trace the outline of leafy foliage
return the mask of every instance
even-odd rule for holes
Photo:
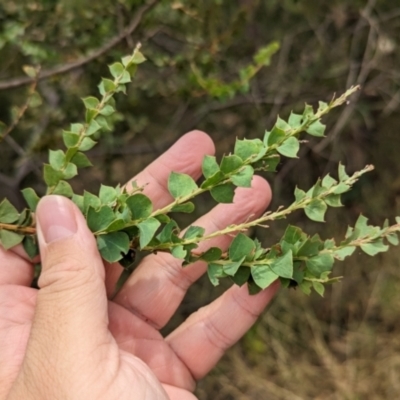
[[[137,47],[133,53],[108,67],[113,79],[103,78],[99,86],[100,98],[91,96],[82,99],[86,111],[84,123],[71,123],[69,130],[62,132],[66,150],[49,150],[49,163],[44,165],[43,174],[47,187],[47,194],[58,194],[72,199],[86,217],[88,226],[96,238],[98,247],[103,259],[109,262],[119,262],[130,271],[135,260],[131,253],[143,253],[169,252],[186,265],[201,260],[207,263],[209,280],[216,286],[221,278],[229,278],[238,285],[249,284],[250,293],[256,293],[278,280],[286,287],[298,286],[306,295],[313,290],[323,296],[324,285],[339,280],[330,276],[335,259],[341,260],[353,254],[357,247],[371,256],[388,250],[388,243],[397,246],[400,218],[391,227],[387,221],[382,228],[368,225],[366,217],[360,216],[354,227],[349,227],[343,240],[337,244],[333,239],[323,240],[317,235],[311,237],[297,227],[289,225],[280,241],[269,248],[263,248],[258,240],[249,238],[243,232],[254,226],[264,226],[268,222],[283,218],[298,210],[303,210],[309,219],[323,223],[328,207],[341,207],[341,195],[349,191],[361,176],[374,167],[368,166],[350,176],[340,164],[337,179],[327,175],[306,191],[296,188],[293,203],[250,221],[207,234],[202,227],[192,226],[182,235],[181,230],[171,213],[181,212],[189,213],[194,210],[193,198],[208,191],[217,203],[232,203],[236,187],[250,187],[255,171],[274,171],[281,156],[297,158],[303,132],[316,137],[324,137],[325,127],[320,119],[334,108],[343,104],[359,88],[353,87],[329,103],[320,102],[316,112],[311,105],[306,105],[302,114],[291,114],[288,121],[278,118],[271,130],[265,132],[263,139],[238,139],[232,154],[224,155],[220,161],[210,155],[205,157],[202,166],[204,179],[199,187],[189,175],[172,172],[168,180],[168,190],[174,200],[162,209],[155,209],[140,187],[127,188],[102,186],[98,195],[85,191],[83,195],[76,195],[67,181],[78,174],[78,169],[92,166],[85,153],[96,145],[101,133],[109,129],[108,118],[116,112],[114,97],[117,92],[126,93],[126,86],[135,74],[137,65],[146,60]],[[7,200],[0,202],[0,242],[7,250],[21,242],[32,259],[38,252],[32,216],[40,197],[29,187],[22,192],[30,208],[21,213]],[[211,248],[204,252],[197,252],[199,244],[214,237],[238,232],[227,252],[223,253],[220,248]],[[273,50],[267,47],[255,56],[255,62],[263,65],[268,63]]]

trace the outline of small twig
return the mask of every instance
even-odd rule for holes
[[[46,79],[55,75],[66,73],[78,68],[96,59],[113,48],[123,40],[134,32],[140,23],[145,13],[148,11],[160,1],[158,0],[151,0],[150,2],[139,9],[128,26],[120,33],[111,39],[105,44],[96,50],[95,50],[88,55],[75,62],[61,65],[51,69],[42,72],[38,77],[39,81]],[[19,87],[32,83],[34,79],[27,77],[19,77],[21,78],[9,79],[0,82],[0,90],[2,90]]]

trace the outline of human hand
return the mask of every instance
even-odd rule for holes
[[[254,296],[248,295],[246,287],[233,286],[215,301],[199,310],[164,339],[158,331],[170,320],[191,284],[205,272],[206,266],[201,261],[182,269],[180,261],[167,254],[150,255],[143,260],[114,299],[108,300],[123,269],[117,264],[103,264],[96,247],[95,240],[78,208],[68,199],[57,196],[48,196],[41,200],[37,210],[37,221],[42,267],[39,291],[30,287],[34,268],[20,248],[7,252],[0,248],[0,400],[59,399],[89,399],[192,400],[196,381],[209,372],[226,350],[248,330],[276,292],[277,284]],[[162,207],[172,201],[165,184],[171,170],[189,174],[195,179],[200,176],[202,157],[215,151],[210,137],[196,130],[184,136],[170,149],[135,178],[140,185],[147,184],[143,192],[152,199],[155,207]],[[210,232],[261,214],[270,202],[270,188],[262,178],[254,177],[252,189],[237,189],[234,204],[221,204],[195,222]],[[227,249],[232,237],[218,237],[206,244]]]

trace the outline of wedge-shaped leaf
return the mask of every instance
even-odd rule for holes
[[[325,132],[325,125],[320,122],[321,121],[316,121],[310,125],[306,131],[309,134],[313,136],[319,137],[323,137]]]
[[[157,236],[157,239],[162,243],[176,242],[172,238],[177,236],[179,233],[179,228],[176,222],[177,221],[172,220],[168,222]]]
[[[92,165],[92,164],[85,154],[84,154],[81,152],[77,152],[73,157],[71,160],[71,163],[75,164],[78,168],[82,168],[91,167]]]
[[[153,238],[155,234],[161,223],[156,219],[154,218],[149,218],[145,220],[138,224],[140,235],[139,239],[140,247],[143,248],[149,244],[149,243]]]
[[[231,244],[228,251],[230,260],[234,261],[238,261],[244,257],[248,260],[251,260],[254,254],[255,249],[256,245],[253,240],[248,237],[242,233],[239,233],[234,239]]]
[[[114,107],[110,105],[105,105],[100,111],[99,113],[102,115],[107,116],[105,117],[112,115],[116,111]]]
[[[345,259],[346,257],[351,256],[354,252],[356,248],[355,246],[347,246],[345,247],[344,247],[334,251],[333,255],[334,257],[335,258],[341,261]]]
[[[221,203],[231,203],[233,202],[235,186],[231,183],[227,183],[216,187],[213,187],[210,191],[211,195],[216,202]]]
[[[68,163],[62,172],[64,180],[65,179],[70,179],[72,178],[78,174],[76,165],[70,162],[71,163]]]
[[[299,129],[302,125],[303,119],[303,115],[293,113],[292,111],[291,113],[288,122],[288,123],[292,129]]]
[[[26,189],[21,190],[23,196],[29,207],[33,212],[37,210],[36,209],[38,203],[40,199],[39,197],[34,190],[35,189],[29,188],[24,188]],[[1,205],[0,207],[1,209]]]
[[[53,191],[53,194],[61,195],[68,198],[72,198],[73,194],[73,190],[70,184],[67,182],[63,180],[60,180],[57,184]]]
[[[216,157],[208,155],[206,155],[203,160],[202,165],[202,171],[205,178],[208,178],[212,176],[220,170],[219,166],[216,160]]]
[[[350,190],[350,186],[342,182],[335,187],[333,193],[336,194],[341,194],[349,191]]]
[[[194,180],[189,175],[180,173],[172,172],[169,177],[168,182],[168,189],[170,193],[174,199],[180,198],[188,196],[198,189],[198,187]]]
[[[254,170],[252,166],[248,165],[247,165],[242,168],[235,174],[231,176],[231,180],[233,184],[239,187],[251,187],[251,184],[254,173]]]
[[[237,139],[235,143],[234,154],[238,156],[243,160],[246,160],[251,157],[256,157],[264,147],[263,143],[261,140],[257,139],[247,140],[248,139],[241,140]]]
[[[100,209],[96,210],[90,206],[87,214],[87,223],[90,230],[95,233],[100,232],[104,230],[116,219],[115,215],[113,211],[110,207],[106,206],[102,206]]]
[[[85,191],[84,190],[83,201],[83,205],[85,213],[88,211],[89,207],[91,207],[95,209],[99,209],[101,207],[101,203],[100,198],[89,192]]]
[[[391,234],[386,237],[386,238],[390,244],[397,246],[399,243],[399,239],[397,235],[395,234]]]
[[[121,218],[117,218],[103,231],[108,232],[120,231],[126,226],[126,222]]]
[[[278,258],[273,259],[270,265],[270,267],[274,273],[278,275],[279,277],[291,279],[293,276],[293,255],[292,251],[288,251],[287,253],[282,256]]]
[[[275,126],[280,129],[284,130],[285,132],[291,130],[291,126],[284,120],[278,116],[277,119]]]
[[[251,268],[251,274],[255,283],[262,289],[265,289],[278,279],[279,279],[279,276],[267,265],[256,265]]]
[[[243,161],[239,156],[235,155],[227,155],[229,156],[225,156],[222,158],[220,168],[223,173],[228,174],[229,174],[237,170],[243,165]]]
[[[321,253],[317,255],[312,257],[311,257],[307,260],[306,261],[306,265],[307,269],[310,273],[318,278],[323,273],[331,270],[334,262],[334,258],[332,254],[328,253]]]
[[[111,80],[106,78],[102,78],[102,80],[100,84],[99,85],[99,90],[100,94],[104,96],[106,93],[113,92],[116,88],[116,84]]]
[[[186,203],[174,205],[170,212],[178,212],[187,213],[191,213],[195,210],[195,206],[194,203],[190,202],[186,202]]]
[[[36,238],[32,235],[27,235],[29,236],[25,236],[22,243],[25,251],[31,260],[39,254],[39,249]]]
[[[183,236],[184,239],[192,239],[194,238],[203,236],[205,232],[205,230],[203,227],[195,226],[190,226],[186,231],[184,235]]]
[[[97,132],[97,131],[101,129],[101,125],[95,120],[92,120],[86,130],[85,134],[86,136],[90,136]]]
[[[249,280],[251,273],[250,268],[246,266],[241,266],[237,271],[234,276],[231,277],[231,278],[236,285],[241,286],[245,284]]]
[[[211,262],[220,260],[222,255],[222,251],[220,248],[216,247],[212,247],[202,254],[201,259],[208,262]]]
[[[97,246],[100,253],[103,259],[111,263],[116,262],[122,259],[124,254],[127,254],[129,250],[129,244],[130,244],[128,235],[124,232],[113,232],[102,235],[97,236]]]
[[[381,238],[371,243],[364,244],[360,246],[363,251],[367,254],[371,256],[375,256],[377,254],[381,252],[384,252],[388,250],[389,246],[384,244]]]
[[[52,167],[56,170],[60,170],[64,165],[65,161],[65,154],[62,150],[58,150],[54,151],[53,150],[49,150],[49,162]]]
[[[333,194],[324,198],[325,203],[329,206],[332,207],[342,207],[343,205],[341,202],[341,197],[342,196]]]
[[[0,232],[0,242],[6,251],[7,250],[19,244],[23,241],[24,237],[24,235],[18,234],[14,232],[3,229],[1,229]]]
[[[268,137],[264,137],[264,142],[266,145],[271,146],[277,144],[278,144],[284,140],[285,136],[285,131],[275,126],[269,134]],[[265,141],[265,140],[267,140],[267,144]]]
[[[297,187],[296,186],[294,194],[296,202],[300,202],[302,200],[307,197],[306,194],[306,192],[302,190]]]
[[[305,208],[304,210],[309,219],[310,219],[317,222],[324,222],[324,218],[326,210],[327,210],[327,206],[325,202],[319,199],[315,199],[309,203]]]
[[[313,287],[316,292],[322,297],[324,296],[325,288],[323,284],[319,282],[313,281],[312,284]]]
[[[178,245],[180,246],[176,246],[171,249],[171,254],[176,258],[181,259],[185,259],[185,258],[187,254],[187,249],[186,251],[183,245]]]
[[[339,162],[338,171],[338,176],[340,181],[344,181],[348,179],[349,177],[345,170],[345,166],[340,163]]]
[[[100,102],[99,101],[96,97],[90,96],[88,97],[82,99],[82,100],[85,106],[85,108],[90,109],[94,109],[98,106]]]
[[[117,191],[114,187],[103,185],[101,185],[99,192],[99,198],[102,204],[110,204],[115,202],[118,196]]]
[[[337,184],[338,183],[336,179],[332,178],[328,173],[323,179],[321,184],[322,186],[323,187],[328,189]]]
[[[19,217],[19,214],[17,210],[7,199],[3,199],[1,203],[0,204],[0,222],[5,223],[13,223],[17,221]]]
[[[116,78],[123,74],[125,70],[124,66],[119,62],[116,62],[109,66],[109,68],[110,72],[113,77]]]
[[[64,178],[64,173],[56,170],[48,164],[44,164],[43,171],[44,178],[45,182],[48,186],[55,186],[60,180]]]
[[[78,148],[81,151],[87,151],[94,147],[97,142],[93,140],[89,137],[85,137],[82,141]]]
[[[226,274],[232,277],[235,276],[245,259],[245,257],[241,257],[243,258],[239,260],[234,262],[233,261],[226,263],[223,264],[223,269]],[[244,267],[242,268],[246,268],[248,267]]]
[[[296,158],[299,150],[300,146],[298,139],[294,137],[291,137],[286,140],[278,147],[277,146],[277,150],[280,154],[290,158]]]
[[[142,53],[140,51],[136,50],[135,51],[130,59],[129,63],[138,64],[140,64],[146,61],[146,59]]]
[[[312,237],[306,239],[299,248],[297,253],[296,255],[300,257],[310,257],[315,255],[319,253],[324,247],[324,243],[321,239],[318,234],[316,234]]]
[[[212,175],[206,179],[205,179],[201,185],[201,188],[204,189],[209,188],[216,185],[225,179],[226,179],[224,174],[220,171],[218,171],[213,175]]]
[[[67,148],[71,148],[77,146],[78,142],[79,142],[80,136],[77,134],[72,132],[64,131],[63,134],[63,139],[64,143]]]
[[[219,279],[227,276],[224,271],[222,265],[218,264],[210,263],[208,266],[207,270],[208,276],[211,282],[214,286],[218,286],[219,284]]]
[[[291,244],[295,244],[301,239],[305,236],[300,228],[292,225],[289,225],[286,229],[283,238],[286,242]]]
[[[126,200],[126,204],[131,212],[133,220],[136,220],[146,218],[150,216],[153,210],[153,206],[151,201],[145,194],[139,193],[131,196]]]

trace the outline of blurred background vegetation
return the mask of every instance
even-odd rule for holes
[[[301,110],[305,102],[314,104],[359,83],[363,88],[347,106],[333,112],[324,120],[328,124],[327,137],[319,141],[312,137],[301,149],[301,159],[281,162],[278,173],[268,177],[274,192],[273,207],[290,202],[295,185],[305,189],[327,172],[335,173],[338,161],[343,161],[350,173],[372,162],[377,169],[364,178],[345,199],[345,207],[328,212],[327,224],[312,223],[299,213],[289,219],[311,233],[318,231],[325,238],[342,236],[348,224],[353,224],[359,212],[369,216],[372,223],[381,224],[385,218],[400,214],[400,3],[389,0],[337,0],[317,2],[313,0],[186,0],[176,1],[98,0],[90,3],[77,0],[2,0],[0,7],[0,119],[7,127],[16,125],[0,147],[0,201],[4,196],[22,208],[21,187],[32,186],[42,194],[41,165],[46,159],[48,148],[60,147],[62,129],[83,118],[83,107],[79,98],[97,93],[98,79],[109,74],[106,66],[131,51],[139,41],[148,60],[140,69],[126,96],[118,97],[118,112],[110,122],[112,129],[89,154],[96,167],[84,172],[72,182],[76,191],[97,191],[100,183],[113,184],[122,183],[135,174],[189,130],[202,129],[215,139],[219,155],[232,149],[236,137],[258,138],[274,121],[278,114],[285,119],[292,109]],[[328,289],[323,299],[315,295],[308,297],[295,290],[283,291],[248,334],[224,358],[211,374],[198,385],[197,394],[200,399],[393,399],[400,393],[400,251],[396,248],[374,258],[360,254],[336,266],[335,274],[344,276],[343,282]],[[213,300],[227,285],[212,290],[205,278],[193,286],[166,333],[199,307]],[[267,231],[250,232],[271,242],[279,238],[288,222],[283,220]],[[23,71],[25,65],[42,67],[38,82],[33,82]],[[202,214],[213,205],[203,197],[197,204],[197,213]],[[267,56],[277,41],[281,47],[267,67]]]

